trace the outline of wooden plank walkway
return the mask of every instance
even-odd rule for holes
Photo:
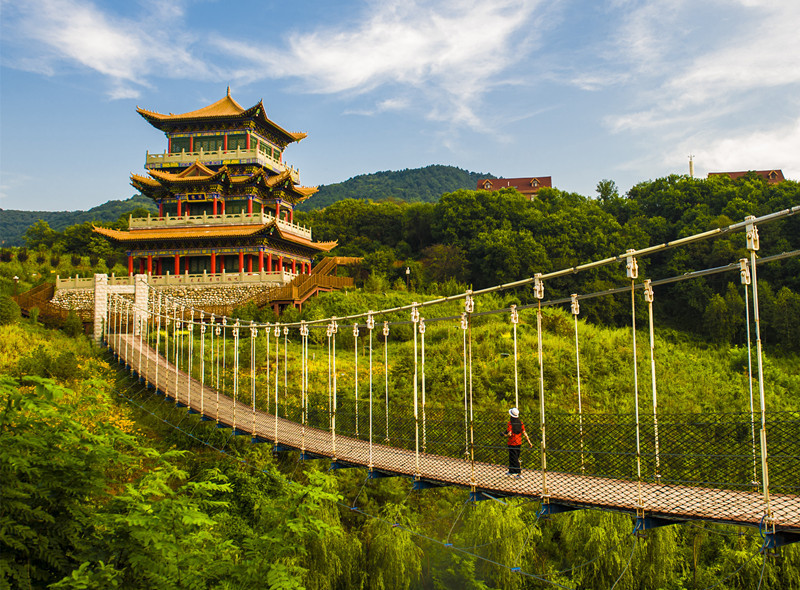
[[[470,460],[420,453],[418,470],[415,451],[374,443],[313,428],[258,410],[253,412],[250,405],[239,403],[209,387],[202,387],[198,379],[190,379],[184,371],[176,372],[175,367],[146,344],[140,350],[138,336],[112,333],[110,345],[119,342],[118,354],[138,375],[155,385],[158,362],[158,389],[169,397],[222,424],[278,444],[334,459],[341,462],[433,482],[470,488],[498,496],[516,495],[539,499],[543,498],[542,471],[524,469],[520,480],[506,475],[507,466],[475,462],[474,467]],[[641,492],[645,515],[681,520],[699,520],[757,527],[764,514],[764,497],[757,491],[742,491],[634,481],[556,472],[546,472],[548,502],[577,507],[606,509],[636,514],[637,500]],[[800,495],[776,494],[770,497],[776,529],[800,533]],[[249,381],[239,385],[249,398]]]

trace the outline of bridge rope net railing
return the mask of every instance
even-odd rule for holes
[[[652,420],[638,415],[546,414],[543,382],[545,357],[541,349],[541,307],[563,303],[563,299],[545,302],[537,295],[544,279],[535,277],[539,372],[540,446],[527,454],[523,480],[506,478],[505,421],[494,412],[476,408],[472,396],[472,323],[505,310],[475,313],[473,294],[465,294],[462,314],[425,320],[418,313],[424,304],[411,305],[411,320],[383,321],[384,400],[374,386],[382,371],[372,363],[376,311],[365,314],[370,351],[368,400],[340,392],[336,360],[337,318],[315,323],[256,325],[197,313],[153,289],[146,309],[134,310],[131,301],[113,295],[106,322],[106,340],[124,360],[166,395],[239,434],[365,466],[372,470],[409,474],[420,480],[454,483],[501,494],[521,494],[585,506],[601,506],[691,518],[753,523],[764,516],[764,498],[769,499],[769,486],[755,487],[753,442],[756,419],[753,413],[671,417],[658,416],[654,390]],[[425,389],[425,325],[457,323],[460,328],[463,366],[464,417],[458,419],[451,407],[441,407]],[[768,513],[778,526],[796,527],[797,486],[790,473],[797,468],[797,414],[771,415],[768,430],[762,406],[761,450],[767,434],[779,445],[772,464],[772,489],[777,492]],[[412,405],[389,397],[389,330],[411,324],[414,338]],[[309,385],[308,334],[325,329],[328,346],[327,388],[322,393]],[[297,351],[290,352],[289,329],[300,331],[300,368],[289,384],[290,357],[297,365]],[[241,338],[249,339],[249,370],[240,363]],[[259,365],[256,339],[266,339],[266,360]],[[630,277],[632,255],[627,258],[633,306],[636,276]],[[250,382],[249,396],[241,395],[239,379]],[[536,423],[532,407],[525,415],[529,429]],[[726,442],[724,448],[709,434],[710,427]],[[354,321],[353,332],[357,352],[358,324]],[[401,310],[377,312],[385,318]],[[197,343],[194,335],[197,325],[202,336]],[[515,370],[515,397],[520,394]],[[241,417],[249,409],[249,423]],[[266,378],[267,388],[256,386]],[[738,264],[718,269],[722,273]],[[463,443],[457,438],[463,427]],[[608,292],[578,298],[612,294]]]

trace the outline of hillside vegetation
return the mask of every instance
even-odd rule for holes
[[[325,208],[335,202],[345,199],[369,199],[375,201],[389,199],[408,202],[436,202],[442,194],[462,189],[472,190],[476,188],[478,180],[482,178],[495,178],[492,174],[470,172],[453,166],[431,165],[423,168],[394,171],[384,171],[356,176],[340,183],[319,186],[319,192],[298,207],[300,211]]]
[[[137,208],[143,208],[154,213],[158,210],[152,200],[142,195],[135,195],[128,199],[122,200],[111,200],[85,211],[50,211],[0,210],[0,234],[3,238],[3,247],[21,246],[25,245],[25,233],[28,229],[39,221],[46,222],[50,228],[56,231],[62,231],[71,226],[93,221],[102,222],[111,222]]]

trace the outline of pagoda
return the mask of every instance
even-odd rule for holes
[[[289,132],[268,118],[262,101],[247,109],[232,98],[229,87],[226,96],[206,107],[182,114],[164,114],[137,108],[138,113],[167,137],[167,149],[162,153],[146,154],[146,176],[131,174],[131,184],[158,205],[158,216],[130,219],[127,231],[94,227],[95,232],[127,248],[129,275],[136,271],[154,276],[169,275],[211,276],[228,273],[271,275],[273,282],[286,282],[296,275],[310,273],[313,258],[319,253],[330,251],[338,242],[313,242],[310,229],[294,223],[294,207],[314,194],[317,188],[300,186],[297,170],[285,164],[283,154],[286,147],[305,138],[307,133]]]

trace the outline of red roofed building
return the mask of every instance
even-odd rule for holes
[[[733,181],[746,175],[750,172],[753,172],[760,177],[767,181],[768,184],[776,184],[786,180],[781,169],[776,170],[749,171],[727,172],[709,172],[707,177],[728,175]]]
[[[477,184],[477,190],[483,190],[494,191],[506,188],[514,188],[530,200],[543,187],[552,188],[552,180],[550,176],[546,177],[509,178],[491,179],[480,179]]]

